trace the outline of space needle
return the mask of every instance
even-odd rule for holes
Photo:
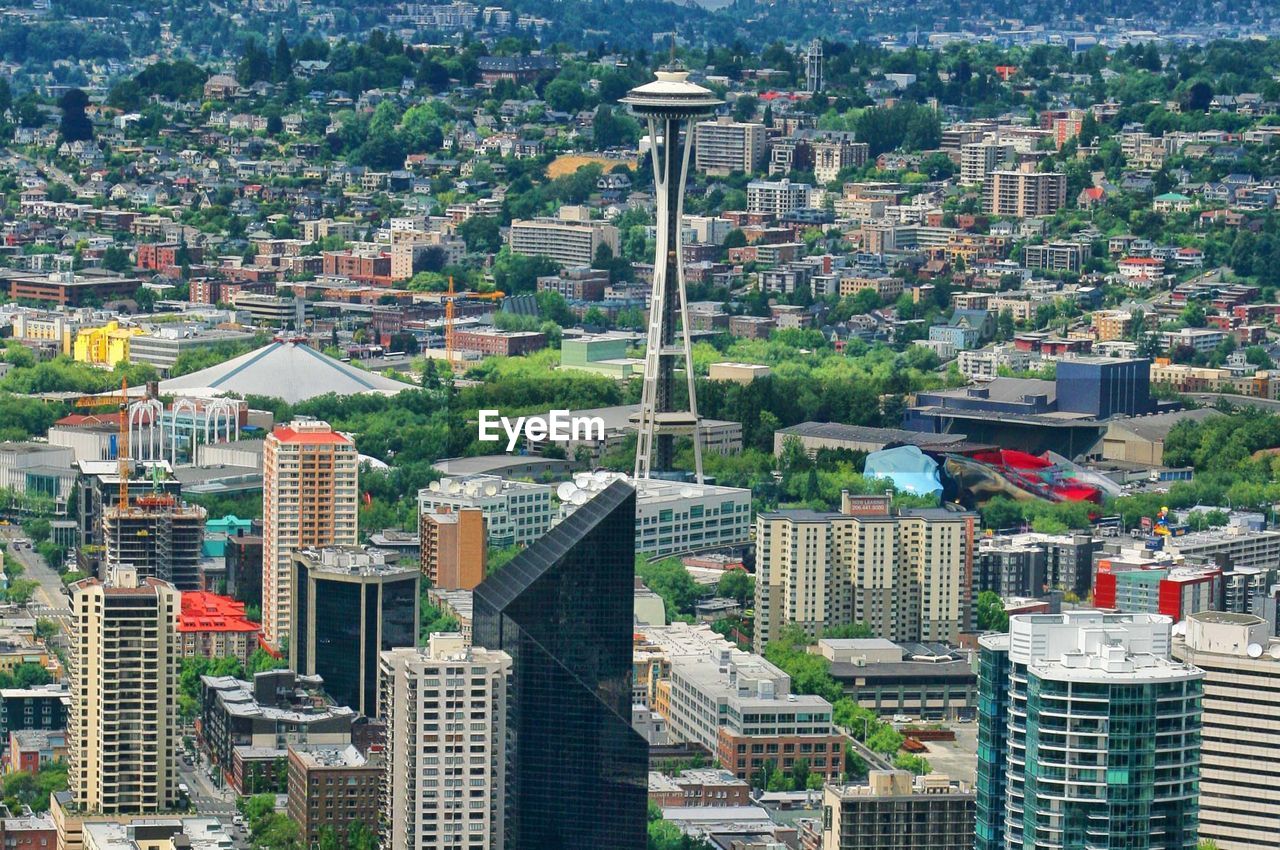
[[[657,218],[657,239],[640,412],[632,418],[639,426],[634,478],[640,479],[681,477],[674,468],[674,439],[678,436],[692,436],[697,484],[703,482],[701,430],[697,409],[682,250],[682,218],[685,182],[693,139],[693,120],[712,114],[723,103],[711,91],[688,80],[688,71],[674,62],[657,71],[655,80],[630,90],[621,101],[647,123],[655,183]],[[674,375],[677,359],[683,359],[688,401],[682,410],[676,407]],[[683,329],[679,343],[676,339],[677,326]]]

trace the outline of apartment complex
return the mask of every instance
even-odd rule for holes
[[[446,510],[456,512],[472,508],[481,510],[489,544],[498,547],[529,544],[546,533],[553,521],[551,496],[554,489],[550,486],[510,480],[491,475],[475,475],[466,477],[444,478],[418,492],[419,514],[438,513]]]
[[[728,116],[721,116],[711,120],[698,122],[695,126],[695,169],[712,176],[726,176],[733,172],[751,173],[762,165],[766,151],[766,129],[763,124],[737,122]]]
[[[439,511],[429,511],[421,514],[419,523],[421,572],[429,581],[432,588],[448,590],[471,590],[484,579],[486,559],[486,535],[483,511],[478,508],[465,508],[455,511],[446,508]]]
[[[320,676],[333,700],[369,717],[377,712],[377,656],[380,651],[417,644],[420,570],[388,564],[380,550],[330,548],[294,551],[292,583],[294,598],[289,645],[290,667],[300,674]]]
[[[845,495],[841,512],[786,510],[760,514],[756,521],[757,572],[755,646],[758,652],[785,625],[796,624],[815,636],[825,629],[857,622],[867,623],[874,634],[893,640],[955,641],[965,625],[973,567],[975,514],[938,508],[891,511],[888,498]]]
[[[387,724],[387,746],[385,751],[382,808],[387,846],[412,850],[434,850],[441,847],[480,850],[504,846],[506,806],[508,681],[512,660],[506,652],[468,647],[459,633],[435,633],[426,647],[401,647],[380,654],[382,716]]]
[[[1022,218],[1027,217],[1051,215],[1066,204],[1066,174],[1058,172],[1037,172],[1025,166],[1017,170],[997,170],[989,173],[984,182],[983,211],[990,215]]]
[[[291,556],[296,549],[355,545],[357,541],[358,485],[358,457],[352,440],[336,432],[325,422],[298,419],[286,426],[278,427],[264,440],[262,611],[265,640],[278,647],[291,626]]]
[[[1204,671],[1200,784],[1200,839],[1213,841],[1220,850],[1247,850],[1272,845],[1280,831],[1280,765],[1273,756],[1280,745],[1280,731],[1274,722],[1280,707],[1280,649],[1264,620],[1248,614],[1205,612],[1188,616],[1183,634],[1175,635],[1171,655]]]
[[[742,780],[758,776],[767,763],[786,773],[803,760],[812,772],[835,780],[843,771],[843,737],[832,724],[832,705],[823,697],[791,693],[790,676],[762,657],[742,650],[705,626],[676,623],[669,626],[638,626],[646,641],[635,652],[648,665],[657,663],[664,674],[649,680],[648,705],[667,720],[672,739],[699,744],[715,754],[719,764]]]
[[[982,184],[990,173],[1011,162],[1016,150],[1012,144],[989,141],[980,141],[961,145],[960,151],[961,156],[960,169],[960,180],[961,184],[976,185]]]
[[[861,168],[869,160],[869,143],[853,141],[853,134],[833,132],[824,137],[815,139],[810,143],[815,180],[822,186],[836,180],[843,169],[850,168]]]
[[[140,496],[127,504],[107,507],[103,514],[103,533],[107,574],[121,567],[132,567],[141,576],[158,578],[171,583],[180,591],[192,591],[201,589],[200,562],[207,512],[203,507],[187,504],[171,494],[158,493]]]
[[[68,718],[69,782],[75,804],[82,811],[109,814],[133,814],[170,809],[178,800],[175,756],[178,746],[177,699],[179,593],[168,583],[122,567],[116,570],[111,585],[90,577],[72,585],[72,618],[71,711]]]
[[[781,216],[809,207],[812,188],[808,184],[792,183],[788,178],[777,181],[756,180],[747,184],[747,208],[749,212]]]
[[[590,266],[600,245],[607,245],[616,257],[620,254],[620,236],[617,228],[602,221],[591,221],[580,208],[562,208],[560,216],[525,220],[515,219],[510,226],[508,243],[512,252],[530,255],[540,255],[548,257],[567,267]]]
[[[1200,770],[1202,670],[1170,659],[1172,619],[1158,615],[1108,614],[1096,611],[1073,611],[1062,614],[1013,615],[1009,633],[980,637],[980,695],[977,788],[976,850],[1099,848],[1110,850],[1140,846],[1149,850],[1187,850],[1196,846]]]
[[[181,657],[225,658],[233,657],[248,665],[253,653],[258,648],[261,625],[247,618],[245,603],[228,597],[201,591],[181,593],[181,609],[179,622],[180,650]]]
[[[354,745],[332,746],[299,744],[288,747],[287,800],[286,810],[290,819],[299,826],[303,848],[319,846],[321,830],[330,829],[340,841],[344,840],[352,826],[359,823],[371,832],[377,832],[379,817],[379,789],[383,773],[383,766],[380,757],[367,758]]]
[[[975,793],[939,774],[916,777],[905,771],[870,770],[865,785],[826,785],[823,791],[822,850],[864,850],[868,848],[892,848],[896,850],[972,850],[975,813]]]

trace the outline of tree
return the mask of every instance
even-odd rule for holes
[[[581,109],[585,104],[586,97],[582,86],[563,77],[559,77],[547,85],[543,93],[543,98],[551,109],[560,112],[572,113]]]
[[[133,265],[127,250],[112,244],[104,250],[102,258],[102,265],[105,270],[116,272],[123,272],[129,270]]]
[[[733,114],[736,121],[743,122],[749,122],[754,118],[758,105],[758,98],[750,94],[743,94],[736,98],[733,104]]]
[[[500,225],[496,217],[484,215],[473,215],[457,227],[457,232],[466,244],[468,251],[475,253],[496,253],[502,246]]]
[[[93,126],[85,111],[90,101],[84,91],[78,88],[72,88],[61,97],[58,104],[62,112],[60,124],[60,135],[63,141],[68,142],[93,140]]]
[[[979,629],[986,631],[1007,632],[1009,623],[1009,615],[1005,612],[1003,603],[998,594],[992,591],[982,591],[978,597],[976,605],[977,622]]]
[[[277,41],[275,49],[275,55],[272,70],[272,77],[275,82],[285,82],[292,76],[293,58],[287,41],[282,34]]]
[[[720,596],[734,599],[743,605],[748,605],[753,598],[755,581],[745,570],[736,569],[728,571],[722,576],[717,585],[717,592]]]

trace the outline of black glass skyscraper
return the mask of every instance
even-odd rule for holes
[[[643,850],[646,844],[648,750],[645,740],[630,726],[634,581],[635,492],[622,481],[610,485],[474,590],[473,644],[506,651],[514,659],[508,696],[507,850]]]

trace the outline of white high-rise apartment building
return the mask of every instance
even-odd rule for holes
[[[736,122],[726,115],[715,119],[698,122],[695,126],[695,167],[697,171],[717,176],[725,176],[736,171],[750,174],[761,166],[767,149],[766,130],[763,124]]]
[[[134,814],[170,810],[177,802],[176,748],[178,743],[177,710],[180,645],[178,626],[180,593],[169,583],[155,578],[139,577],[135,569],[124,567],[115,570],[110,585],[92,577],[75,583],[72,592],[71,711],[68,718],[69,780],[74,802],[80,811],[107,814]]]
[[[866,623],[875,635],[898,641],[956,641],[964,623],[969,602],[967,589],[973,566],[975,514],[943,509],[907,509],[893,512],[884,496],[845,496],[842,512],[785,510],[758,515],[756,523],[757,568],[755,645],[758,652],[784,625],[796,624],[815,636],[825,629],[857,622]]]
[[[264,441],[263,525],[263,623],[265,638],[276,647],[289,634],[291,610],[291,555],[298,549],[357,545],[358,456],[353,442],[320,420],[296,420],[285,426],[277,427]]]
[[[747,208],[750,213],[769,213],[781,216],[809,206],[812,187],[803,183],[794,183],[785,178],[779,181],[751,181],[747,187]]]
[[[505,809],[507,685],[512,661],[508,653],[467,646],[461,633],[435,633],[426,647],[394,649],[380,653],[381,711],[387,725],[383,800],[384,846],[405,850],[501,850],[504,844]]]

